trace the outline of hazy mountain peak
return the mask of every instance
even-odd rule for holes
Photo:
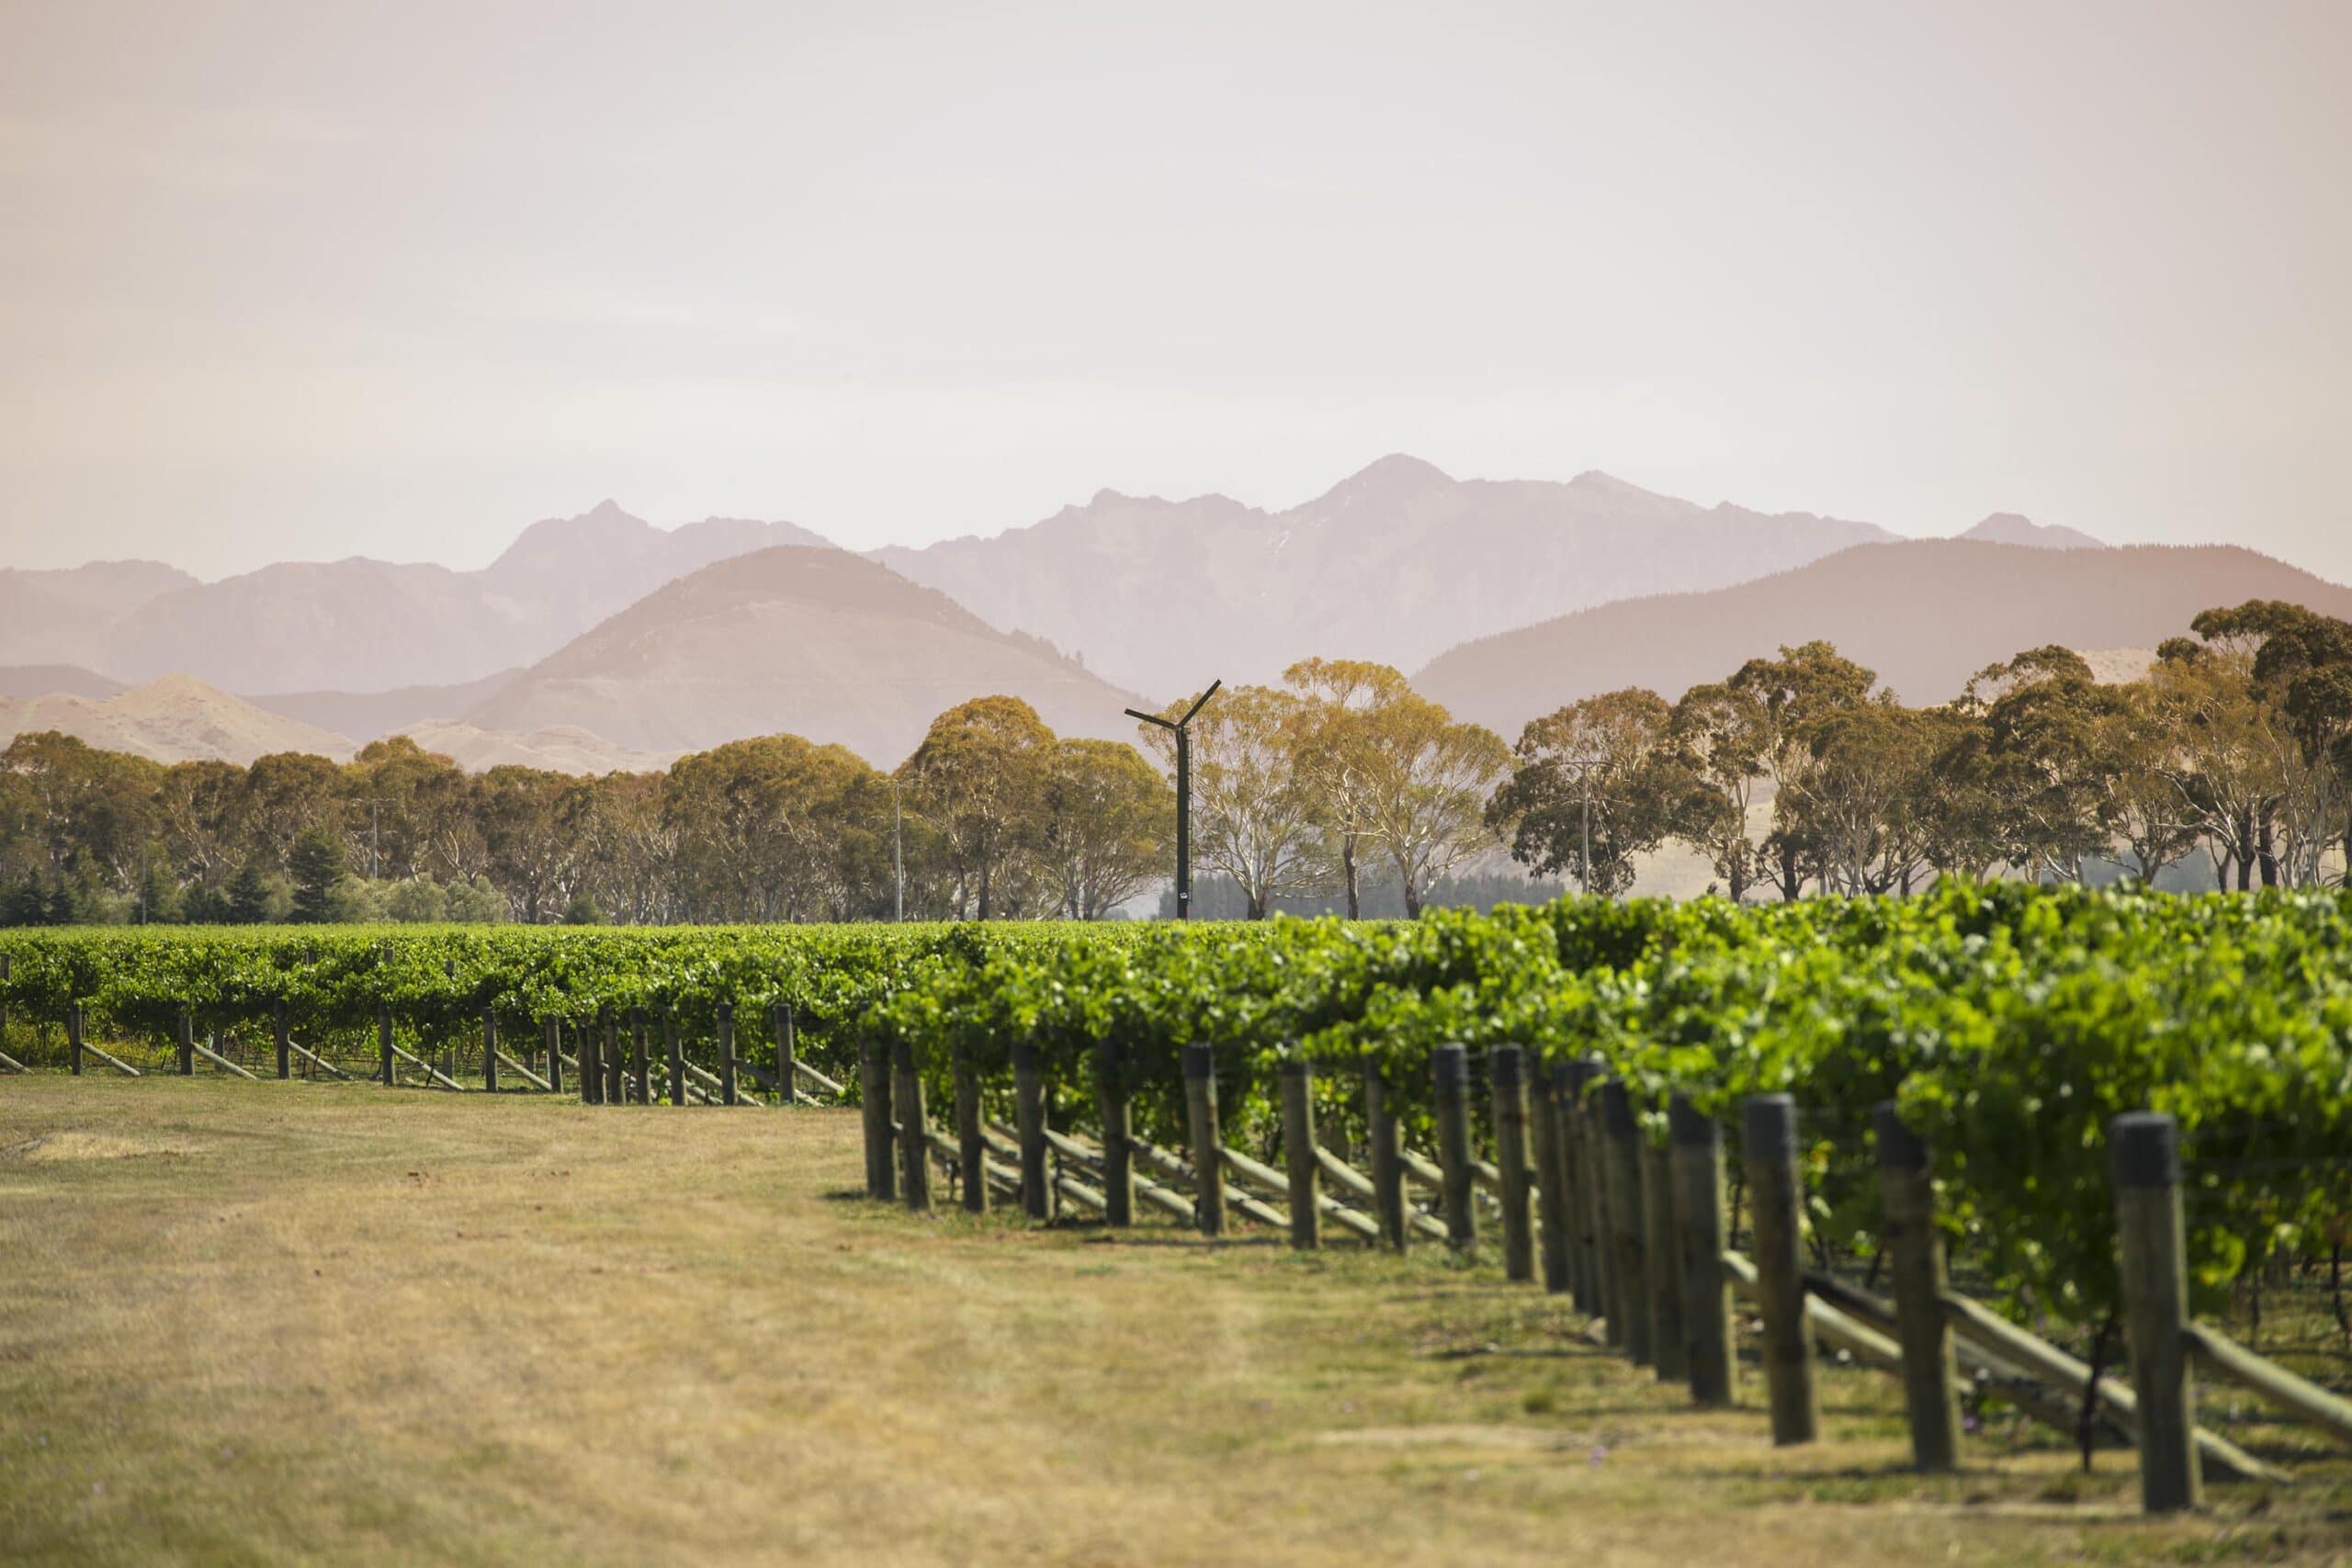
[[[1329,490],[1324,499],[1349,499],[1373,493],[1387,494],[1454,485],[1454,479],[1434,465],[1408,454],[1393,453],[1380,457]]]
[[[2104,541],[2067,526],[2038,525],[2019,513],[1997,513],[1990,514],[1957,537],[1970,540],[2056,549],[2108,549]]]

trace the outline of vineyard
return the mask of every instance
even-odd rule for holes
[[[16,931],[0,938],[6,1059],[22,1066],[65,1066],[78,1039],[125,1072],[174,1065],[248,1071],[275,1036],[325,1071],[458,1087],[489,1083],[561,1084],[613,1099],[722,1099],[712,1071],[654,1073],[650,1063],[699,1057],[735,1089],[738,1065],[777,1099],[840,1095],[867,1109],[869,1189],[928,1203],[934,1168],[969,1207],[1006,1193],[1031,1214],[1171,1215],[1208,1231],[1230,1222],[1469,1247],[1480,1215],[1502,1226],[1506,1267],[1607,1314],[1611,1341],[1681,1377],[1700,1371],[1629,1314],[1701,1308],[1675,1281],[1622,1294],[1633,1274],[1609,1267],[1617,1134],[1634,1201],[1632,1264],[1673,1248],[1682,1148],[1714,1146],[1730,1201],[1720,1228],[1755,1258],[1736,1283],[1762,1300],[1775,1273],[1803,1277],[1812,1333],[1877,1354],[1905,1327],[1871,1291],[1905,1285],[1904,1239],[1889,1220],[1889,1146],[1919,1150],[1921,1204],[1972,1297],[2089,1356],[2046,1379],[2081,1408],[2085,1450],[2120,1386],[2133,1305],[2120,1240],[2115,1118],[2154,1111],[2177,1127],[2188,1313],[2213,1317],[2295,1290],[2352,1340],[2341,1277],[2352,1183],[2352,897],[2316,892],[2204,897],[1949,884],[1924,897],[1752,906],[1581,900],[1389,924],[1328,920],[1182,926],[983,924],[639,931],[446,928]],[[2342,1391],[2347,1344],[2299,1348],[2296,1370]],[[2015,1346],[1962,1363],[2000,1372],[2041,1353]],[[2323,1427],[2342,1404],[2301,1383]],[[1482,1144],[1466,1108],[1493,1105]],[[1755,1144],[1758,1106],[1783,1119]]]

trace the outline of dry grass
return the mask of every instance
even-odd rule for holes
[[[628,1110],[372,1088],[35,1077],[0,1086],[0,1558],[23,1562],[1743,1562],[2341,1560],[2347,1491],[2333,1481],[2278,1494],[2221,1488],[2211,1517],[2153,1525],[2135,1517],[2128,1454],[2081,1483],[2065,1453],[1981,1443],[1969,1474],[1928,1484],[1902,1473],[1902,1431],[1884,1380],[1838,1372],[1826,1385],[1832,1440],[1809,1452],[1772,1451],[1755,1409],[1709,1416],[1590,1346],[1558,1304],[1429,1255],[1401,1263],[1343,1251],[1303,1259],[1270,1244],[1205,1247],[1165,1228],[1128,1237],[897,1212],[843,1196],[860,1172],[854,1113]]]

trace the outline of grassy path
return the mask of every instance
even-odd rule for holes
[[[2063,1452],[1978,1443],[1971,1473],[1930,1485],[1907,1477],[1891,1384],[1858,1372],[1828,1380],[1831,1441],[1808,1453],[1774,1453],[1755,1408],[1710,1416],[1586,1342],[1579,1321],[1539,1294],[1426,1255],[1400,1263],[1343,1250],[1304,1260],[1266,1243],[1209,1248],[1162,1227],[1115,1241],[1096,1231],[911,1216],[844,1196],[860,1179],[854,1113],[585,1109],[563,1102],[322,1086],[42,1077],[0,1080],[0,1560],[32,1562],[647,1562],[1548,1563],[2335,1560],[2351,1530],[2343,1484],[2224,1493],[2212,1517],[2152,1526],[2134,1516],[2129,1455],[2108,1455],[2086,1483]]]

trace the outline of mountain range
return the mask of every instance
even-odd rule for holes
[[[131,684],[176,671],[241,693],[323,688],[368,694],[405,686],[469,682],[542,657],[661,584],[723,558],[777,544],[822,545],[825,541],[797,525],[716,518],[665,530],[631,516],[608,500],[584,514],[531,525],[491,566],[473,571],[355,557],[334,562],[283,562],[208,583],[151,562],[102,563],[68,571],[0,573],[0,664],[70,662]]]
[[[1567,482],[1455,479],[1425,462],[1393,455],[1297,507],[1269,513],[1216,494],[1175,502],[1104,492],[1031,526],[914,549],[840,550],[797,525],[716,518],[664,531],[607,503],[533,525],[481,571],[365,560],[275,565],[209,584],[154,561],[106,562],[59,571],[0,570],[0,716],[7,731],[55,727],[148,756],[244,756],[293,746],[335,755],[398,732],[477,768],[514,762],[589,773],[657,766],[682,751],[779,729],[846,744],[884,767],[904,757],[937,712],[974,695],[1018,694],[1061,733],[1133,739],[1124,707],[1157,705],[1210,680],[1267,681],[1307,655],[1392,662],[1453,711],[1513,736],[1524,721],[1584,694],[1634,683],[1671,695],[1786,644],[1827,637],[1915,702],[1940,701],[1983,665],[2049,641],[2068,644],[2127,676],[2203,607],[2271,596],[2352,617],[2352,592],[2234,547],[2113,547],[2077,531],[1996,512],[1955,539],[1903,539],[1871,523],[1683,502],[1591,471]]]
[[[1000,629],[1029,631],[1079,654],[1109,680],[1170,699],[1216,678],[1272,682],[1288,663],[1314,653],[1365,659],[1408,669],[1468,638],[1628,596],[1725,586],[1809,561],[1854,544],[1896,536],[1875,525],[1797,513],[1766,514],[1726,503],[1705,508],[1590,471],[1566,482],[1459,480],[1412,457],[1389,455],[1300,506],[1269,513],[1217,494],[1174,502],[1104,491],[1041,523],[991,536],[872,552],[877,560],[954,598]]]
[[[2352,619],[2352,592],[2244,547],[2226,546],[2066,548],[1945,538],[1863,545],[1795,570],[1713,592],[1630,599],[1476,640],[1445,653],[1411,676],[1413,687],[1455,713],[1514,738],[1526,721],[1588,695],[1640,684],[1673,699],[1692,684],[1726,678],[1750,658],[1772,656],[1779,648],[1826,638],[1915,705],[1955,697],[1974,672],[2020,651],[2054,643],[2080,650],[2150,649],[2168,637],[2185,635],[2199,610],[2256,599],[2278,599]]]

